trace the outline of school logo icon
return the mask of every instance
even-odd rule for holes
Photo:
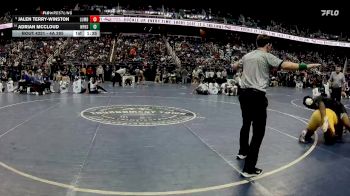
[[[124,126],[153,126],[166,125],[177,124],[185,122],[192,120],[196,118],[196,114],[190,111],[183,109],[179,108],[162,106],[144,105],[112,105],[110,106],[104,106],[89,108],[81,112],[81,116],[86,119],[93,121],[98,122],[105,124],[119,125]]]

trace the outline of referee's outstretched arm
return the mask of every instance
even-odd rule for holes
[[[280,66],[281,69],[288,70],[303,70],[315,68],[321,65],[322,64],[313,63],[315,64],[308,64],[300,63],[300,64],[287,61],[283,61]],[[234,63],[232,67],[234,68],[232,69],[237,69],[242,66],[241,61],[237,61],[239,62]]]
[[[290,62],[284,61],[281,65],[281,69],[288,70],[302,70],[315,68],[321,65],[319,64],[309,64],[299,63],[301,64]]]

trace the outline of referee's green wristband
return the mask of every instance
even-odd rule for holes
[[[300,63],[299,66],[299,70],[306,70],[307,68],[307,64],[303,63]]]

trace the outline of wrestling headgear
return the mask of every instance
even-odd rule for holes
[[[315,101],[311,98],[313,97],[307,96],[305,96],[303,100],[303,104],[307,107],[310,107],[314,102]]]

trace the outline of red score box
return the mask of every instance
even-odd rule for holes
[[[95,15],[91,15],[90,18],[90,22],[93,23],[99,23],[100,21],[100,16]]]

